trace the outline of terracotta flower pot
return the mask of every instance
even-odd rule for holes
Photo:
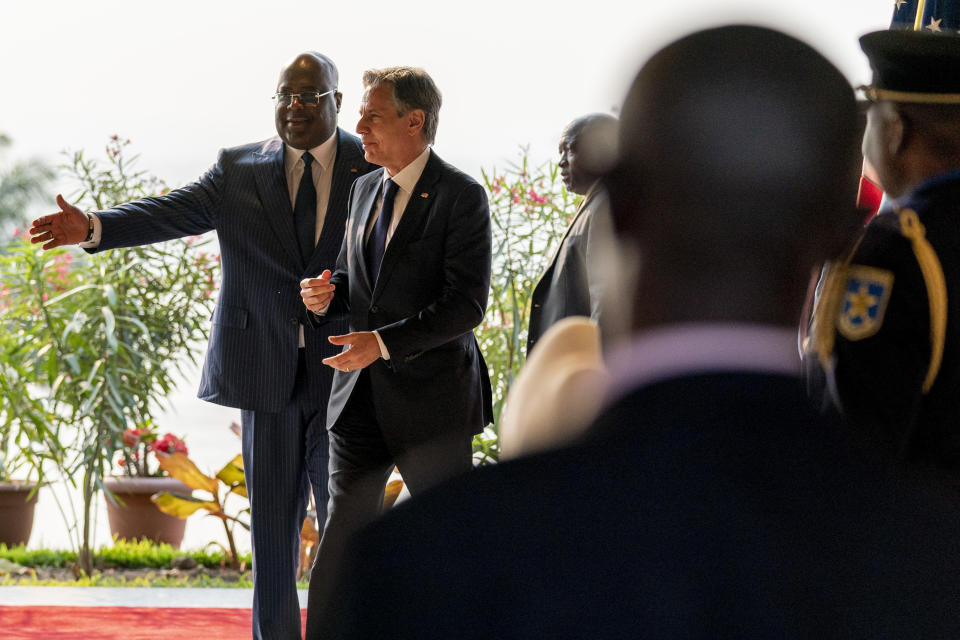
[[[168,477],[131,478],[125,477],[104,478],[104,485],[123,502],[123,506],[107,498],[107,510],[111,533],[119,538],[131,540],[145,538],[160,543],[166,543],[178,549],[184,537],[186,520],[163,513],[151,502],[151,496],[156,493],[166,491],[191,496],[191,489],[181,481]]]
[[[37,493],[28,500],[28,495],[35,485],[17,481],[0,482],[0,542],[10,546],[27,543],[31,533],[35,507],[37,500]]]

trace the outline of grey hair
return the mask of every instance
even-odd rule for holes
[[[421,68],[402,66],[379,69],[371,69],[363,72],[362,81],[365,88],[371,89],[387,83],[393,87],[393,102],[399,116],[403,116],[415,109],[421,109],[424,114],[422,137],[427,144],[434,144],[442,99],[441,93],[428,73]]]

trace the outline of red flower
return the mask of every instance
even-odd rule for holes
[[[139,444],[142,433],[142,430],[138,428],[139,429],[128,429],[124,431],[123,438],[124,445],[128,447],[133,447]]]
[[[188,452],[186,445],[181,439],[169,433],[156,440],[150,447],[158,454],[165,454],[182,453],[186,455]]]

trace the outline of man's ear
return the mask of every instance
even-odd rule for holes
[[[906,147],[912,132],[912,123],[905,113],[891,104],[888,110],[884,115],[886,122],[884,143],[890,157],[895,157],[901,153]]]
[[[412,109],[406,116],[408,123],[408,132],[410,136],[420,135],[424,125],[425,119],[424,111],[420,109]]]
[[[336,112],[339,113],[341,108],[342,98],[342,93],[338,91],[337,90],[334,94],[336,106]]]

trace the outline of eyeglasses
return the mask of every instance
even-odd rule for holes
[[[336,88],[322,93],[318,92],[302,93],[291,93],[279,92],[273,95],[272,98],[278,106],[290,106],[295,98],[300,104],[304,106],[315,106],[320,103],[320,99],[337,91]]]

